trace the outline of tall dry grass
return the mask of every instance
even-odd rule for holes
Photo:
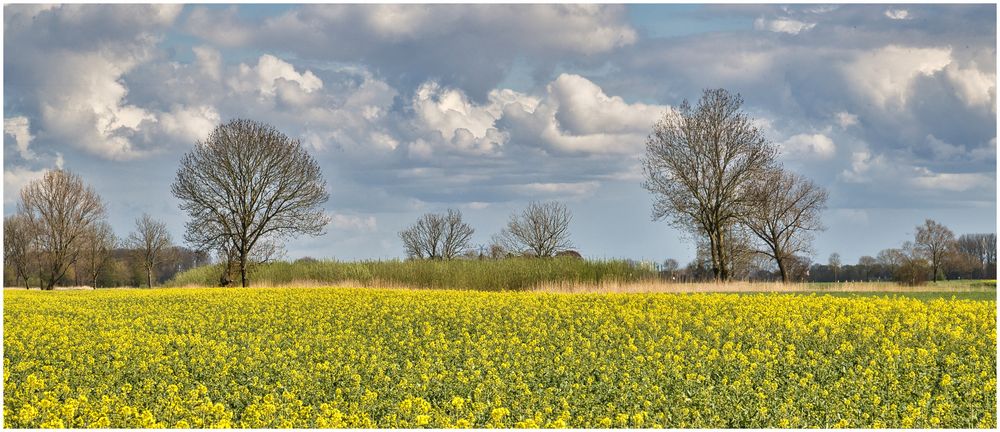
[[[685,293],[708,292],[739,293],[768,292],[918,292],[978,292],[995,290],[995,286],[974,283],[938,285],[930,284],[916,287],[904,286],[889,282],[804,283],[756,282],[737,281],[727,282],[675,283],[656,280],[646,280],[642,281],[603,281],[599,283],[579,283],[563,281],[554,281],[542,283],[535,287],[535,291],[559,293]]]

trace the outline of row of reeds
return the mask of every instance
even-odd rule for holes
[[[513,290],[520,291],[533,289],[548,283],[568,283],[582,285],[595,285],[609,283],[625,283],[656,280],[656,271],[636,266],[624,260],[586,260],[565,257],[544,259],[530,258],[513,258],[497,260],[452,260],[446,261],[406,260],[344,262],[329,260],[313,261],[277,262],[260,265],[252,270],[249,278],[253,286],[308,285],[401,286],[416,288],[472,289],[490,291]],[[167,285],[174,286],[217,286],[222,272],[220,264],[196,268],[179,274]]]

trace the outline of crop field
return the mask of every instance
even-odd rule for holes
[[[831,427],[996,427],[996,300],[916,299],[904,297],[695,293],[691,294],[588,294],[327,288],[188,289],[38,292],[4,291],[4,427]]]

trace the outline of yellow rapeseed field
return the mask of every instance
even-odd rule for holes
[[[901,298],[844,298],[766,294],[590,294],[500,293],[322,288],[278,289],[182,289],[51,292],[4,292],[4,427],[832,427],[996,427],[996,301],[920,300]]]

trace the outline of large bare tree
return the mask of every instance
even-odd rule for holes
[[[711,251],[712,270],[715,278],[725,280],[730,278],[729,270],[731,258],[727,253],[726,232],[736,223],[746,197],[747,184],[774,164],[776,151],[750,117],[742,111],[743,98],[722,89],[704,90],[696,108],[684,100],[676,110],[668,112],[655,124],[646,144],[646,152],[642,162],[645,179],[643,186],[654,195],[653,220],[667,219],[675,226],[707,238]]]
[[[927,219],[924,224],[916,227],[915,242],[916,250],[923,254],[924,258],[930,261],[931,276],[933,281],[937,281],[939,272],[942,268],[946,259],[946,255],[950,253],[954,250],[955,242],[955,237],[953,232],[945,226],[931,219]]]
[[[129,234],[127,241],[128,247],[133,250],[145,272],[148,287],[153,288],[153,274],[155,269],[165,259],[167,250],[171,245],[171,238],[165,224],[154,219],[149,214],[143,214],[136,222],[136,230]]]
[[[537,202],[532,202],[519,214],[512,214],[506,227],[494,238],[494,242],[500,245],[507,251],[511,253],[530,253],[537,257],[550,257],[560,251],[571,249],[572,245],[569,239],[569,225],[572,219],[571,213],[565,205],[558,202],[552,201],[543,203]]]
[[[46,171],[42,178],[31,182],[22,189],[18,210],[29,218],[35,227],[35,238],[38,250],[40,286],[51,291],[78,257],[83,236],[97,223],[105,217],[105,207],[97,193],[77,175],[62,169]]]
[[[319,164],[302,146],[300,141],[291,139],[270,125],[250,120],[239,119],[217,126],[206,139],[197,143],[194,149],[183,157],[171,190],[181,201],[180,208],[188,213],[190,219],[186,225],[185,240],[201,250],[231,250],[238,267],[242,286],[248,286],[248,265],[261,239],[281,239],[302,234],[321,235],[329,219],[321,207],[329,198]]]
[[[32,259],[35,253],[35,227],[31,220],[25,215],[20,212],[4,218],[4,238],[3,242],[4,250],[4,262],[14,273],[14,285],[17,285],[19,280],[23,280],[25,288],[29,288],[29,277],[31,270]]]
[[[788,282],[790,278],[788,269],[789,261],[796,255],[810,252],[811,233],[823,229],[820,218],[828,197],[825,190],[808,179],[775,166],[751,181],[740,220],[764,245],[756,251],[773,259],[777,265],[783,282]]]
[[[424,215],[413,225],[399,233],[409,257],[421,259],[452,259],[464,253],[469,247],[471,238],[474,233],[474,229],[462,220],[462,214],[459,210],[448,209],[445,214],[437,214],[429,213]]]
[[[92,287],[97,288],[100,274],[111,264],[113,251],[118,245],[118,241],[110,225],[103,221],[96,224],[84,234],[81,248],[81,252],[78,262],[82,273],[86,276]]]

